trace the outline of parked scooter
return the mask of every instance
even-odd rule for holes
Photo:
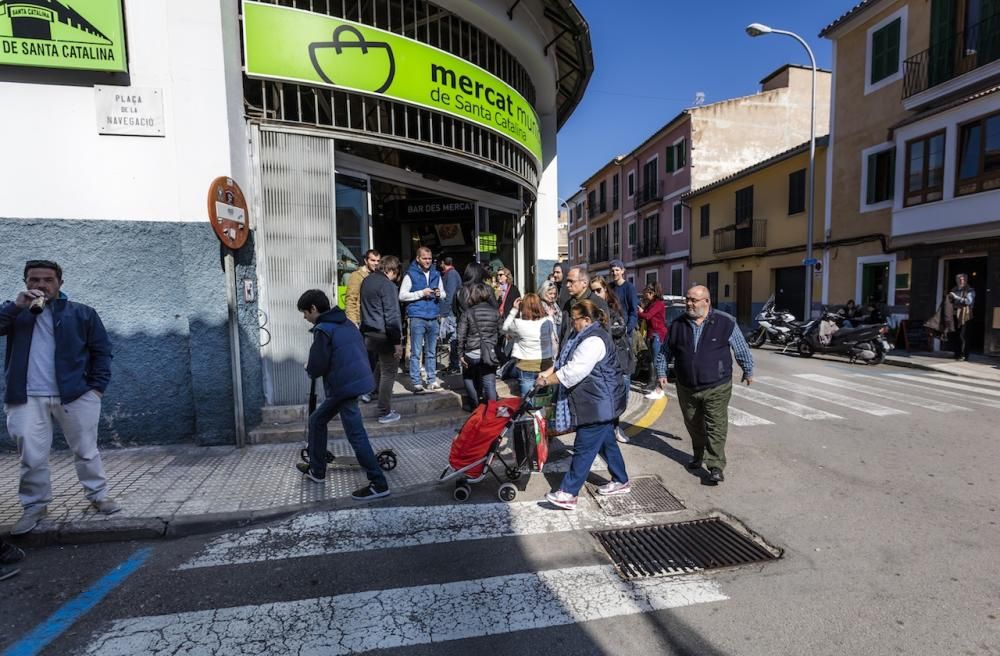
[[[747,335],[747,341],[752,348],[759,348],[767,341],[773,344],[787,347],[795,343],[799,337],[800,323],[796,321],[795,316],[786,310],[774,310],[774,296],[772,295],[755,318],[759,326]]]
[[[852,363],[859,360],[872,365],[881,364],[885,359],[887,352],[892,348],[886,337],[888,326],[882,323],[850,328],[841,327],[843,316],[824,311],[821,318],[804,323],[802,327],[801,335],[796,346],[799,354],[803,357],[810,357],[815,353],[827,353],[847,356]]]

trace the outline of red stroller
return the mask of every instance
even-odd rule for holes
[[[477,407],[466,421],[453,441],[449,457],[449,465],[439,477],[438,483],[456,480],[453,496],[458,501],[466,501],[471,493],[470,484],[481,482],[489,473],[501,484],[497,494],[500,500],[510,502],[516,498],[517,489],[513,482],[520,478],[523,470],[530,470],[533,464],[539,471],[547,458],[547,443],[545,433],[545,420],[537,417],[531,419],[527,435],[517,435],[523,439],[515,440],[514,461],[510,464],[500,454],[506,438],[525,415],[533,410],[532,400],[536,392],[535,387],[522,398],[517,397],[483,403]],[[503,482],[492,466],[494,458],[502,464],[507,482]]]

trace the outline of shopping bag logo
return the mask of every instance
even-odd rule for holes
[[[355,27],[348,25],[341,25],[334,30],[331,42],[314,42],[309,45],[309,54],[314,69],[324,82],[331,85],[349,87],[376,93],[384,93],[391,85],[395,76],[395,61],[393,52],[389,43],[382,41],[367,41],[362,33]],[[353,35],[355,40],[345,40],[341,37],[346,33]],[[380,56],[383,50],[386,57]]]

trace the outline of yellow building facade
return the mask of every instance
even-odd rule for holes
[[[690,251],[692,284],[702,284],[709,288],[714,306],[735,316],[741,325],[748,326],[770,295],[775,294],[777,305],[801,318],[805,302],[806,246],[809,146],[808,142],[684,195],[684,201],[690,208],[692,223]],[[814,243],[820,242],[823,231],[825,195],[824,186],[827,139],[821,136],[817,141],[815,158]],[[822,266],[813,268],[813,302],[819,302],[822,296]],[[814,249],[814,257],[819,257],[821,251]]]

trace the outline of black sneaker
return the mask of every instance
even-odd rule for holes
[[[686,465],[687,469],[692,470],[698,470],[702,468],[703,463],[701,458],[692,458]]]
[[[351,494],[352,499],[359,501],[367,501],[388,496],[390,493],[388,487],[378,489],[374,483],[369,483],[368,485],[357,490]]]
[[[721,469],[714,467],[709,469],[710,475],[709,477],[710,481],[716,484],[724,481],[725,479],[724,475]]]
[[[0,565],[10,565],[19,562],[24,559],[25,555],[24,551],[14,545],[3,543],[0,547]]]
[[[308,463],[302,462],[296,464],[296,468],[309,479],[314,482],[323,484],[325,481],[325,476],[318,476],[312,471]]]

